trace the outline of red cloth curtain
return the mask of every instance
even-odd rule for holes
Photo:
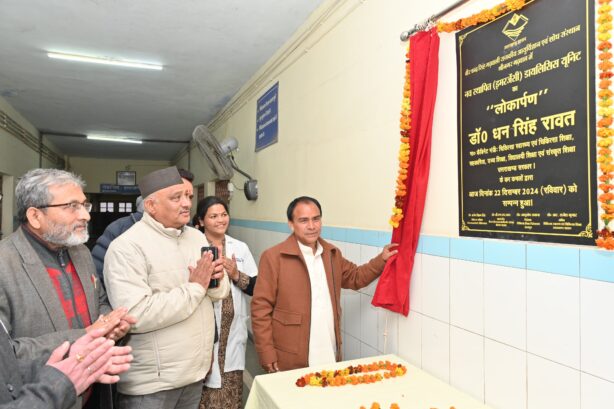
[[[409,285],[420,232],[429,175],[432,127],[438,80],[438,67],[439,37],[435,27],[429,31],[417,33],[410,38],[409,56],[410,54],[411,107],[410,152],[408,176],[406,180],[407,194],[403,209],[404,216],[398,228],[393,229],[392,242],[399,244],[398,254],[389,259],[380,278],[371,304],[408,316],[409,310]]]

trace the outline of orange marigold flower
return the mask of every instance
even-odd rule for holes
[[[601,98],[610,98],[612,95],[612,91],[608,89],[603,89],[598,92],[598,96]]]

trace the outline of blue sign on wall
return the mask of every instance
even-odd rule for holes
[[[256,138],[255,151],[258,151],[278,141],[278,87],[279,83],[277,82],[263,95],[257,100],[256,129]]]

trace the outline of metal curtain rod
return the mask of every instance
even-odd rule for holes
[[[453,10],[471,1],[472,0],[459,0],[450,6],[429,18],[421,23],[415,25],[412,29],[402,32],[400,36],[401,41],[407,41],[411,35],[419,31],[425,30],[432,24],[439,19]]]

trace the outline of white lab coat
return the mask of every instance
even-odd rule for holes
[[[234,316],[231,326],[225,354],[225,372],[240,370],[244,370],[245,366],[245,358],[246,344],[248,336],[247,331],[247,324],[249,319],[250,311],[249,307],[250,301],[250,297],[244,293],[230,280],[234,309]],[[226,257],[231,258],[234,253],[236,259],[238,270],[246,274],[251,277],[257,275],[257,267],[253,257],[248,247],[245,243],[225,234],[226,252]],[[212,388],[221,388],[221,377],[218,359],[219,351],[219,342],[214,344],[214,359],[210,375],[205,380],[205,386]],[[213,302],[218,334],[221,334],[221,311],[222,301]]]

